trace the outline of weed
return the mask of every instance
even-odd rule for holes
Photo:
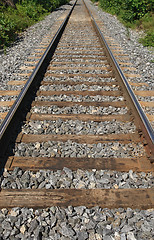
[[[140,38],[139,41],[139,42],[143,44],[143,46],[150,46],[154,47],[154,30],[151,32],[147,32],[146,36],[144,38]]]
[[[136,28],[143,29],[145,32],[145,37],[141,38],[140,41],[145,46],[154,46],[154,27],[153,0],[148,0],[99,0],[99,1],[101,8],[105,10],[105,11],[117,16],[120,21],[126,26],[127,30],[127,35],[129,39],[129,29],[127,28]]]
[[[0,48],[4,48],[6,47],[15,40],[18,34],[26,28],[30,26],[36,22],[43,19],[45,17],[44,16],[48,15],[51,11],[59,6],[69,1],[67,0],[25,0],[23,1],[19,1],[16,5],[16,9],[10,7],[6,7],[0,4]]]
[[[128,27],[126,27],[126,34],[129,41],[130,39],[130,31]]]

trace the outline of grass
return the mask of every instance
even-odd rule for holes
[[[150,0],[103,0],[99,0],[99,6],[105,11],[113,15],[116,15],[120,22],[122,22],[126,27],[129,32],[129,28],[141,30],[145,31],[144,32],[143,36],[139,39],[139,42],[146,46],[154,47],[154,17],[153,8]],[[98,1],[96,0],[92,0],[92,2]]]
[[[149,13],[145,15],[140,21],[136,23],[138,29],[140,29],[144,30],[145,34],[145,36],[141,38],[140,37],[140,42],[145,46],[150,46],[154,47],[154,14],[150,13]]]
[[[63,4],[64,4],[69,1],[67,0],[25,0],[20,3],[19,1],[16,5],[16,9],[15,9],[11,7],[6,7],[1,4],[0,7],[0,49],[8,47],[11,43],[15,41],[19,33],[26,29],[28,27],[41,20],[47,15],[51,13],[51,11]]]
[[[139,42],[143,44],[143,46],[149,47],[154,47],[154,14],[152,13],[147,13],[144,17],[140,19],[133,22],[129,22],[123,21],[119,15],[118,18],[126,27],[128,32],[129,30],[129,28],[136,29],[140,31],[141,29],[144,33],[143,35],[139,40]]]

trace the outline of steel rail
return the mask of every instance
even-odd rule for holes
[[[0,127],[0,157],[2,158],[4,155],[9,144],[12,132],[14,129],[14,124],[19,121],[20,116],[21,118],[22,109],[27,107],[27,104],[29,93],[30,92],[34,91],[34,86],[36,87],[40,82],[42,80],[41,76],[44,74],[50,60],[53,55],[56,48],[63,32],[66,26],[70,16],[76,4],[77,0],[76,0],[68,14],[61,25],[50,43],[46,49],[44,53],[37,64],[31,75],[27,81],[23,88],[19,94],[16,100],[10,109],[2,123]]]
[[[136,114],[139,120],[140,120],[140,124],[146,140],[148,144],[150,151],[150,156],[149,156],[152,163],[154,160],[154,131],[148,119],[134,93],[125,76],[113,54],[106,41],[103,35],[92,14],[84,0],[83,1],[91,18],[92,23],[97,33],[102,44],[105,49],[110,62],[114,70],[116,75],[121,82],[123,86],[123,88],[126,92],[129,99],[130,102],[131,100],[131,105],[137,114]]]

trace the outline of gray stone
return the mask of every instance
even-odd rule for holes
[[[8,210],[6,208],[2,208],[1,210],[2,214],[6,215],[8,212]]]
[[[112,229],[110,229],[104,228],[103,231],[103,235],[106,236],[111,236],[112,232],[113,233]]]
[[[66,225],[66,223],[64,223],[61,225],[62,229],[61,227],[60,232],[63,236],[67,237],[71,237],[75,235],[75,233],[73,229]]]
[[[115,239],[110,236],[105,236],[104,235],[103,240],[112,240]]]
[[[81,231],[77,232],[77,234],[78,240],[84,240],[88,239],[88,233],[85,231]]]
[[[6,230],[10,230],[11,232],[12,229],[11,224],[5,220],[2,222],[2,228]]]
[[[31,223],[29,228],[28,231],[29,232],[31,233],[32,232],[37,228],[39,224],[37,220],[35,218]]]
[[[121,240],[126,240],[126,237],[125,233],[123,233],[119,236],[121,236]]]
[[[50,228],[51,226],[51,228],[55,226],[57,220],[56,217],[52,216],[51,219]]]
[[[133,210],[129,208],[127,208],[127,212],[126,213],[128,218],[132,218],[133,216]]]
[[[7,239],[10,235],[11,232],[8,230],[4,230],[3,235],[4,239]]]
[[[55,208],[54,206],[50,208],[51,211],[54,215],[56,211],[56,206]]]
[[[74,207],[74,209],[78,215],[81,215],[79,216],[83,215],[84,212],[86,208],[85,206],[77,206],[79,207]]]
[[[44,218],[45,218],[49,216],[49,213],[45,211],[42,211],[44,212],[40,215]]]
[[[19,217],[16,223],[15,221],[15,227],[16,225],[17,229],[19,229],[21,224],[21,219]]]
[[[137,240],[135,237],[133,232],[128,232],[127,235],[127,239],[130,240]]]
[[[127,233],[133,230],[133,228],[132,227],[128,225],[124,225],[124,226],[121,230],[122,233]]]
[[[87,230],[94,229],[96,225],[96,223],[95,223],[91,220],[86,224],[86,228]]]

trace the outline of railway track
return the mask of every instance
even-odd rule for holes
[[[101,184],[99,180],[89,185],[84,184],[84,172],[114,171],[130,173],[134,171],[139,174],[144,173],[153,177],[153,164],[154,160],[153,143],[153,129],[129,85],[143,85],[131,82],[130,77],[139,77],[132,72],[134,68],[129,63],[126,55],[120,51],[117,46],[111,43],[111,39],[106,36],[106,41],[99,28],[100,22],[95,12],[91,12],[89,3],[79,0],[73,7],[50,44],[44,42],[42,48],[38,49],[22,69],[23,80],[8,83],[14,86],[14,90],[0,93],[8,95],[19,95],[15,103],[7,101],[2,105],[8,107],[13,106],[7,114],[1,114],[1,118],[5,118],[1,125],[0,131],[1,135],[1,170],[5,169],[0,194],[0,208],[26,207],[38,209],[53,206],[83,206],[90,207],[99,206],[103,208],[131,208],[148,209],[154,207],[154,191],[150,186],[137,188],[119,187],[115,182],[113,187]],[[41,184],[36,181],[40,170],[46,172],[46,176],[60,171],[60,177],[64,172],[67,176],[65,184],[57,179],[54,184],[50,178]],[[25,176],[34,182],[30,185],[22,176],[20,180],[20,175]],[[76,173],[82,174],[78,180],[71,180]],[[27,175],[28,170],[34,176],[34,180]],[[25,81],[24,77],[30,75],[29,81]],[[130,80],[128,85],[125,75]],[[118,59],[119,65],[115,59]]]

